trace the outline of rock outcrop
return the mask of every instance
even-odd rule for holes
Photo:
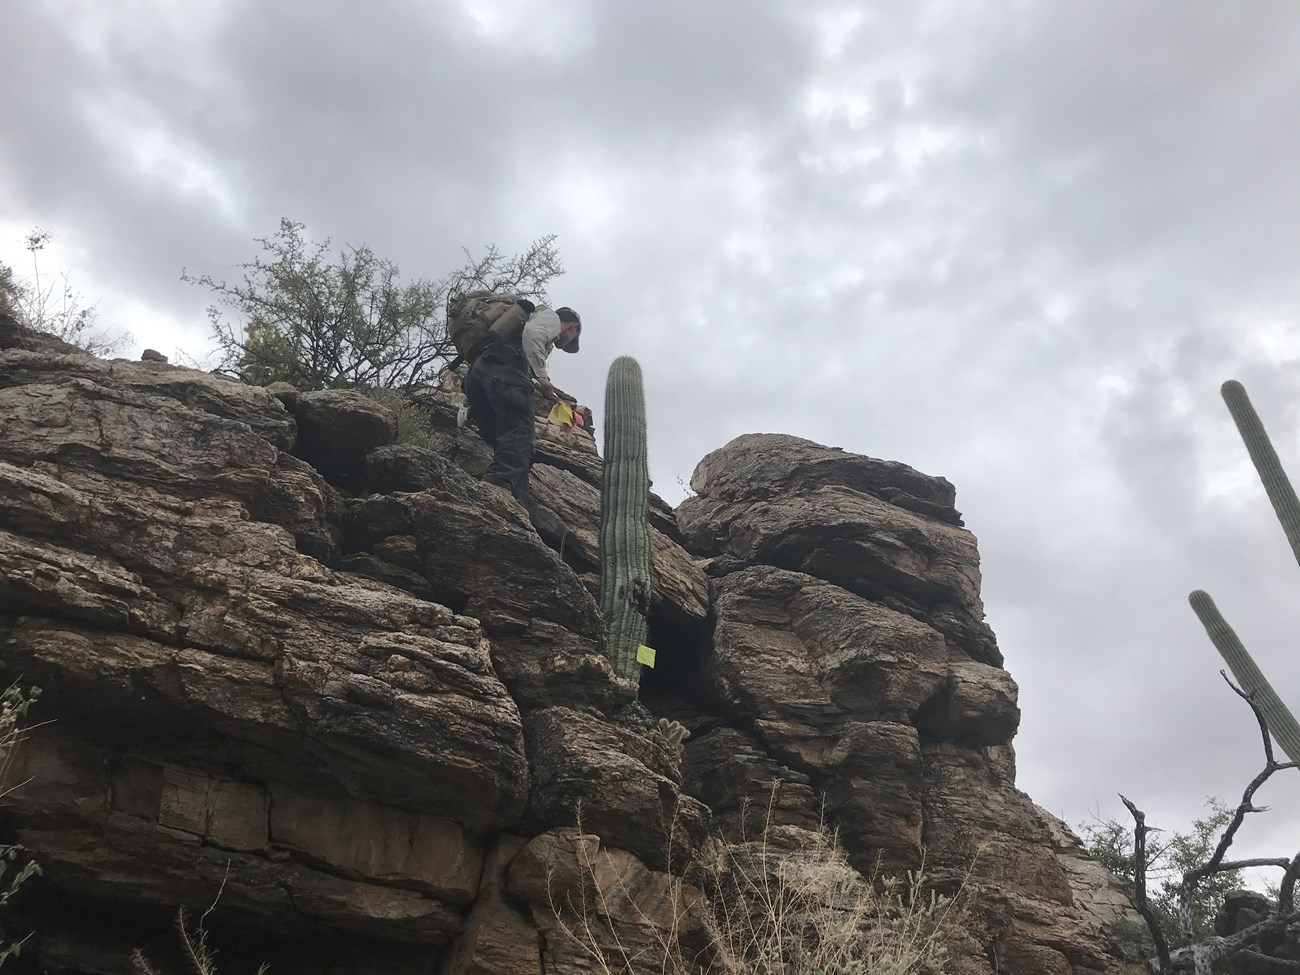
[[[470,429],[456,426],[453,390],[429,390],[416,399],[428,422],[424,447],[398,442],[394,415],[359,392],[267,390],[161,362],[101,361],[74,351],[15,340],[11,328],[0,343],[0,636],[4,679],[42,685],[39,721],[11,768],[2,828],[43,864],[10,923],[36,930],[23,956],[46,972],[125,973],[133,947],[164,960],[175,950],[174,911],[203,912],[231,967],[268,960],[277,972],[562,975],[590,970],[562,924],[564,898],[589,882],[611,938],[648,952],[637,971],[657,971],[648,951],[668,934],[696,937],[705,894],[675,877],[713,830],[738,835],[753,802],[797,835],[829,815],[861,870],[923,866],[944,890],[964,885],[975,925],[955,970],[970,973],[1105,972],[1116,963],[1102,928],[1118,910],[1054,823],[1013,786],[1017,691],[982,615],[976,540],[962,526],[950,484],[906,468],[780,436],[743,437],[704,459],[692,482],[698,494],[675,511],[654,499],[651,637],[661,661],[638,688],[611,672],[595,600],[600,462],[591,434],[540,425],[530,511],[477,480],[491,453]],[[695,732],[680,752],[654,728],[658,714],[680,719]]]
[[[946,636],[960,655],[999,666],[1003,663],[992,632],[984,622],[975,536],[962,529],[951,484],[940,478],[929,478],[903,465],[849,455],[790,435],[746,435],[704,458],[691,480],[697,495],[683,502],[677,516],[690,549],[699,555],[717,555],[804,572],[919,619]]]
[[[961,525],[950,484],[901,465],[857,457],[784,434],[743,436],[703,460],[691,482],[698,494],[682,504],[677,512],[687,544],[716,575],[713,637],[700,662],[705,698],[751,736],[761,753],[806,776],[860,870],[923,866],[941,887],[961,888],[979,924],[983,955],[966,957],[962,971],[1066,972],[1104,970],[1114,962],[1102,921],[1081,902],[1053,838],[1057,825],[1014,787],[1012,740],[1018,725],[1017,690],[983,616],[976,540]],[[713,730],[691,744],[691,753],[704,749]]]

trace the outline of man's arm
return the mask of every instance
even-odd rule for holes
[[[522,338],[522,348],[532,374],[548,393],[552,387],[546,367],[547,358],[555,340],[559,337],[562,325],[557,315],[549,309],[538,309],[530,318],[523,331]]]

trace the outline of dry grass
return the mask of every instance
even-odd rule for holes
[[[814,831],[775,826],[770,805],[754,837],[740,840],[712,838],[682,878],[667,878],[668,890],[649,900],[644,892],[612,887],[593,845],[577,844],[579,870],[585,881],[579,896],[552,897],[551,907],[558,931],[599,975],[657,972],[663,975],[927,975],[942,972],[948,957],[947,942],[959,929],[961,914],[956,897],[941,896],[927,889],[923,868],[900,877],[865,877],[851,866],[834,830],[824,826]],[[654,915],[643,907],[653,903]]]
[[[25,783],[13,781],[13,763],[18,746],[25,740],[28,729],[25,723],[27,712],[40,696],[40,688],[33,687],[25,691],[16,683],[0,693],[0,799]],[[23,846],[0,844],[0,910],[5,909],[27,880],[42,873],[39,864],[27,858]],[[17,957],[30,934],[17,941],[0,941],[0,967],[11,957]]]
[[[28,711],[40,697],[41,689],[34,686],[24,691],[16,682],[0,693],[0,799],[25,783],[13,783],[13,765],[18,746],[25,740],[30,729],[25,723]]]
[[[181,907],[177,917],[177,928],[185,958],[195,975],[217,975],[216,954],[208,945],[208,934],[204,922],[212,908],[201,917],[197,923],[191,926],[187,912]],[[141,950],[137,949],[131,955],[132,970],[136,975],[159,975],[158,970],[153,967]],[[266,975],[270,970],[270,966],[264,963],[257,970],[257,975]]]

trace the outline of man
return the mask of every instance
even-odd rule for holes
[[[527,507],[534,434],[533,385],[534,378],[549,399],[558,399],[545,365],[550,354],[556,346],[570,353],[579,352],[581,317],[570,308],[538,308],[522,299],[519,303],[529,314],[518,344],[490,336],[488,344],[476,357],[465,379],[464,390],[471,413],[484,440],[494,448],[493,459],[483,479],[508,490],[522,506]]]

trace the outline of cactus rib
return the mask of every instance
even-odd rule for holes
[[[1221,392],[1242,438],[1298,563],[1300,563],[1300,502],[1259,417],[1252,405],[1242,384],[1235,380],[1228,380],[1221,386]]]
[[[601,608],[608,625],[607,651],[616,673],[625,679],[636,680],[641,672],[636,650],[646,639],[651,580],[649,535],[647,519],[649,483],[643,383],[640,366],[633,357],[621,356],[611,364],[606,384],[604,443],[605,450],[600,538],[601,576]]]
[[[1291,760],[1300,763],[1300,727],[1290,709],[1284,704],[1206,592],[1199,590],[1190,593],[1189,601],[1215,647],[1228,665],[1242,690],[1250,696],[1258,708],[1271,735]],[[1300,503],[1261,421],[1241,383],[1234,379],[1222,383],[1221,392],[1295,556],[1300,564]]]
[[[1300,728],[1291,712],[1280,699],[1236,634],[1220,613],[1212,599],[1205,591],[1197,590],[1190,594],[1189,601],[1215,647],[1228,665],[1240,687],[1251,697],[1262,713],[1269,731],[1291,761],[1300,762]]]

